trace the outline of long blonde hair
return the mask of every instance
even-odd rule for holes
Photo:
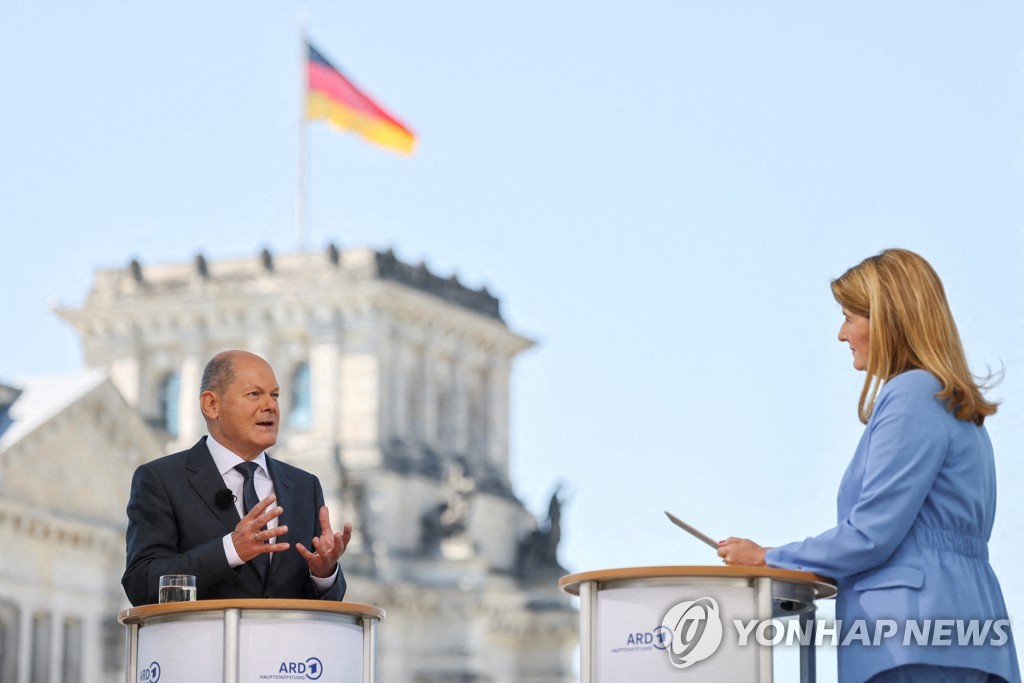
[[[880,387],[894,376],[914,368],[927,370],[940,381],[942,388],[936,395],[958,419],[983,424],[985,417],[996,413],[998,404],[986,400],[981,392],[986,386],[977,383],[968,366],[958,332],[939,277],[929,263],[916,253],[901,249],[888,249],[863,261],[832,281],[831,288],[836,301],[848,311],[869,318],[869,345],[867,363],[867,374],[858,405],[858,414],[862,422],[868,422]]]

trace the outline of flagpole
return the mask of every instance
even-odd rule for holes
[[[307,117],[308,77],[307,73],[308,49],[307,27],[308,15],[306,11],[302,10],[299,17],[300,31],[300,77],[301,91],[299,101],[297,164],[296,222],[298,245],[301,252],[306,250],[308,209],[307,205],[308,163],[308,134]]]

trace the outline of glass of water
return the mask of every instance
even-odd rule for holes
[[[186,601],[195,601],[197,592],[196,585],[196,577],[192,575],[165,575],[159,577],[159,590],[158,595],[159,603],[164,603]]]

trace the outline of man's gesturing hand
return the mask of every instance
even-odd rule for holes
[[[322,506],[319,511],[321,531],[321,535],[312,539],[312,546],[316,552],[311,552],[300,543],[296,543],[296,549],[307,561],[312,575],[319,578],[329,578],[334,572],[339,559],[346,549],[351,537],[351,524],[346,523],[343,532],[333,532],[331,525],[327,506]]]
[[[276,538],[287,533],[289,527],[282,525],[277,526],[271,529],[262,529],[266,524],[283,513],[283,508],[275,505],[276,495],[270,495],[254,507],[240,521],[232,533],[232,540],[236,552],[242,561],[246,562],[260,554],[279,552],[289,548],[289,542],[276,542]]]

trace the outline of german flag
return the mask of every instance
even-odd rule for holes
[[[410,154],[415,146],[415,134],[367,96],[310,44],[307,41],[307,91],[306,112],[307,120],[324,119],[339,128],[352,130],[370,142],[401,153]]]

